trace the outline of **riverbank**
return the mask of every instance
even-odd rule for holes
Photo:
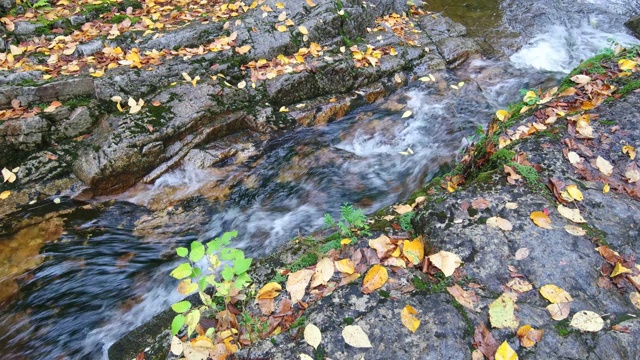
[[[289,359],[305,354],[314,358],[389,357],[408,358],[496,358],[497,346],[506,341],[520,358],[589,358],[593,356],[625,359],[639,356],[640,350],[634,340],[640,333],[638,298],[640,271],[635,262],[638,252],[638,173],[634,147],[640,140],[638,127],[640,96],[639,48],[618,49],[586,61],[553,90],[525,94],[525,100],[496,115],[482,140],[470,148],[454,171],[434,180],[404,203],[383,210],[370,219],[371,236],[359,236],[356,245],[341,244],[339,236],[324,242],[299,239],[260,264],[258,288],[283,272],[291,278],[295,273],[319,271],[319,262],[330,258],[332,271],[326,283],[309,290],[293,308],[302,315],[293,323],[281,324],[281,329],[294,328],[278,336],[264,331],[265,340],[238,351],[235,358]],[[367,335],[371,348],[360,348],[345,344],[343,329],[356,325]],[[389,276],[371,292],[366,274],[383,264]],[[315,349],[305,340],[304,329],[309,323],[319,327],[322,339]],[[406,250],[414,240],[423,243],[425,257],[414,262]],[[419,325],[411,331],[403,321],[405,305],[413,306]],[[270,325],[267,329],[274,331],[273,321],[249,300],[246,310]],[[457,255],[461,261],[442,265],[441,250]],[[349,259],[359,278],[340,269],[341,259]],[[275,304],[286,302],[290,294],[283,290]],[[122,352],[122,343],[115,343],[111,356]],[[583,324],[578,314],[589,314],[589,325]],[[549,296],[549,288],[562,288]]]

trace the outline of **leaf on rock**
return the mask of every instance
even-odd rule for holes
[[[536,343],[540,342],[543,334],[543,330],[535,329],[528,325],[522,325],[518,330],[516,335],[520,340],[521,345],[526,348],[530,348],[536,345]]]
[[[481,352],[487,359],[491,359],[497,351],[498,347],[497,342],[491,333],[483,323],[479,323],[476,328],[473,337],[473,346]]]
[[[509,112],[505,110],[498,110],[496,113],[496,117],[499,121],[503,121],[507,120],[509,116]]]
[[[499,217],[489,217],[486,222],[487,226],[494,228],[498,228],[504,231],[511,231],[513,227],[511,223],[507,220],[503,218]]]
[[[450,287],[446,287],[447,291],[456,299],[456,301],[466,308],[474,311],[478,311],[477,306],[479,302],[479,298],[473,290],[464,291],[458,284],[454,284],[454,285]]]
[[[394,205],[393,207],[394,211],[400,215],[413,211],[413,207],[411,205],[405,204],[401,204],[399,205]]]
[[[507,328],[516,329],[519,322],[514,313],[516,307],[515,302],[515,294],[503,293],[499,298],[489,305],[489,317],[492,327],[497,328]]]
[[[417,311],[411,305],[406,305],[401,312],[401,320],[403,325],[413,333],[416,331],[420,324],[420,320],[416,317]]]
[[[322,339],[322,335],[320,329],[315,325],[310,323],[305,327],[304,334],[304,338],[307,343],[316,349],[317,349],[320,344]]]
[[[380,288],[387,282],[388,278],[388,274],[386,268],[381,265],[377,264],[372,266],[370,270],[366,274],[363,280],[362,293],[368,294]]]
[[[592,80],[591,77],[584,75],[576,75],[572,77],[569,79],[577,84],[585,84],[591,81]]]
[[[571,197],[573,199],[577,201],[582,201],[583,199],[583,195],[579,189],[578,190],[577,185],[573,184],[572,185],[568,185],[565,189],[567,192]]]
[[[570,151],[569,153],[568,151],[567,157],[571,164],[577,164],[581,162],[582,160],[582,159],[576,152]]]
[[[581,216],[580,211],[579,209],[571,209],[560,204],[557,209],[560,214],[564,217],[576,223],[586,223],[586,220]]]
[[[601,330],[604,325],[604,321],[599,315],[594,312],[584,310],[576,313],[573,317],[569,325],[581,331],[593,332],[597,332]]]
[[[630,293],[629,297],[631,302],[636,308],[640,309],[640,293],[636,292],[638,291],[633,291],[635,292]]]
[[[424,256],[424,247],[421,235],[412,241],[406,240],[403,243],[403,255],[408,259],[415,265],[417,265],[423,260]]]
[[[277,297],[282,289],[281,285],[279,283],[275,282],[269,282],[261,288],[258,292],[256,296],[256,299],[271,299]]]
[[[16,181],[16,177],[15,173],[5,167],[5,168],[2,169],[2,173],[4,180],[3,182],[7,182],[12,183]]]
[[[310,356],[306,354],[301,353],[299,354],[300,360],[312,360],[314,359]]]
[[[628,155],[631,160],[634,160],[636,156],[636,151],[633,146],[627,145],[626,145],[622,147],[622,151],[623,153]]]
[[[610,162],[600,156],[598,156],[596,160],[596,167],[598,168],[600,172],[606,176],[611,176],[613,171],[613,167]]]
[[[412,115],[412,111],[408,110],[404,112],[402,116],[402,118],[406,118],[411,116]]]
[[[498,348],[495,354],[495,360],[518,360],[518,356],[516,352],[511,348],[507,341],[504,341]]]
[[[553,229],[552,225],[551,224],[551,220],[547,214],[541,211],[535,211],[530,214],[530,219],[538,226],[547,229]]]
[[[336,261],[335,262],[335,266],[338,271],[342,273],[350,275],[350,274],[354,274],[355,270],[355,266],[352,260],[350,259],[344,259]]]
[[[295,303],[299,301],[304,297],[306,288],[310,281],[315,271],[311,269],[303,269],[296,272],[289,274],[286,285],[286,290],[290,293],[292,302]]]
[[[521,248],[517,250],[515,254],[515,259],[519,261],[520,260],[522,260],[528,257],[530,253],[530,250],[527,248]]]
[[[531,283],[524,279],[520,278],[514,278],[507,283],[507,287],[508,287],[520,293],[524,293],[529,291],[533,289],[533,287]]]
[[[343,338],[347,344],[353,347],[360,348],[371,348],[372,346],[367,335],[360,326],[354,325],[348,325],[343,329],[342,334]]]
[[[455,269],[459,267],[463,263],[459,256],[453,253],[446,251],[441,251],[428,257],[431,263],[443,272],[446,277],[450,276],[454,273]]]
[[[334,274],[335,271],[334,262],[328,258],[323,258],[317,263],[315,273],[312,278],[310,288],[314,288],[321,285],[325,285],[331,278]]]
[[[173,336],[171,342],[170,350],[174,355],[179,356],[182,354],[183,350],[183,344],[181,340],[176,336]]]
[[[631,273],[633,272],[629,269],[625,267],[618,261],[615,266],[613,270],[610,275],[611,279],[612,278],[621,274]]]
[[[372,249],[376,250],[376,252],[379,258],[384,258],[390,250],[392,250],[394,246],[386,235],[382,234],[376,239],[369,240],[369,245]]]
[[[567,225],[563,228],[570,234],[576,236],[582,236],[586,235],[587,231],[583,229],[578,226],[574,225]]]
[[[568,302],[562,302],[560,303],[554,303],[547,306],[546,308],[553,320],[559,321],[567,318],[570,312],[570,303]]]
[[[555,304],[556,303],[571,302],[573,300],[570,294],[563,289],[555,285],[551,284],[547,284],[540,288],[540,294],[550,302]]]

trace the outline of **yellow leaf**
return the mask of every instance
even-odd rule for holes
[[[98,78],[103,76],[104,74],[104,70],[98,70],[93,72],[92,73],[91,71],[90,76],[94,77],[98,77]]]
[[[364,277],[363,282],[362,293],[368,294],[380,288],[387,282],[388,278],[388,274],[386,268],[378,264],[374,264],[369,270]]]
[[[315,325],[310,323],[305,327],[304,332],[304,338],[307,343],[316,349],[320,344],[322,339],[322,335],[320,329]]]
[[[277,297],[282,289],[281,285],[279,283],[275,282],[271,282],[269,283],[268,283],[259,290],[256,296],[256,299],[271,299]]]
[[[508,282],[506,286],[518,292],[523,293],[527,292],[533,289],[533,288],[532,284],[528,282],[528,281],[521,278],[514,278]]]
[[[518,360],[518,356],[516,352],[511,348],[507,341],[504,341],[498,348],[495,355],[495,360]]]
[[[596,160],[596,165],[598,169],[599,169],[601,173],[607,176],[611,176],[613,170],[613,166],[606,160],[600,156],[598,156]]]
[[[628,155],[631,160],[634,160],[636,155],[636,151],[633,146],[627,145],[626,145],[622,147],[622,151],[623,153]]]
[[[344,259],[336,261],[335,262],[336,269],[342,273],[347,274],[352,274],[355,272],[354,263],[349,259]]]
[[[446,277],[450,276],[454,273],[455,269],[459,267],[463,263],[459,256],[453,253],[445,251],[441,251],[428,257],[432,264],[438,268],[443,272]]]
[[[287,29],[286,25],[276,25],[276,30],[280,32],[286,32],[287,30]]]
[[[304,35],[308,35],[308,31],[306,27],[304,26],[299,26],[298,28],[299,32],[303,34]]]
[[[604,322],[602,318],[597,314],[591,311],[584,311],[584,310],[574,314],[572,319],[570,325],[571,326],[582,331],[593,332],[597,332],[601,330],[604,326]]]
[[[632,70],[637,64],[638,63],[634,61],[629,59],[622,59],[618,62],[621,70],[625,71],[628,70]]]
[[[251,45],[243,45],[245,46],[237,47],[236,46],[235,51],[239,54],[241,55],[246,53],[250,51],[251,49]]]
[[[538,342],[542,340],[543,330],[537,330],[533,328],[529,325],[522,325],[518,330],[516,335],[520,340],[521,345],[526,348],[530,348],[534,346]]]
[[[511,231],[513,227],[511,223],[506,219],[499,217],[491,217],[486,220],[486,225],[493,228],[498,228],[504,231]]]
[[[603,187],[602,193],[608,193],[610,191],[610,187],[608,183],[605,183],[605,185]]]
[[[400,215],[413,211],[413,207],[411,205],[406,204],[402,204],[398,205],[393,205],[394,211]]]
[[[314,288],[321,285],[325,285],[330,280],[334,273],[335,269],[333,261],[327,258],[323,258],[316,264],[316,268],[315,273],[311,281],[310,288]]]
[[[348,245],[353,241],[349,238],[345,238],[341,240],[341,245]]]
[[[573,184],[572,185],[568,185],[566,188],[567,193],[571,196],[571,198],[577,201],[581,201],[583,200],[583,196],[581,192],[577,187],[577,185]]]
[[[562,205],[558,205],[557,211],[564,217],[576,223],[586,223],[586,221],[581,215],[579,209],[571,209]]]
[[[313,4],[312,0],[306,0],[307,5],[311,7],[314,7],[318,5],[314,3]]]
[[[416,331],[420,324],[420,320],[416,317],[417,311],[411,305],[406,305],[401,312],[401,320],[403,325],[413,333]]]
[[[282,106],[279,110],[279,112],[289,112],[289,110],[286,106]]]
[[[10,195],[12,193],[8,190],[6,190],[1,193],[0,194],[0,199],[2,200],[7,199]]]
[[[246,83],[244,80],[240,82],[237,84],[237,86],[240,90],[241,89],[242,89],[246,87]]]
[[[547,229],[554,229],[551,225],[551,219],[543,212],[539,211],[535,211],[530,214],[530,219],[538,226]]]
[[[403,244],[403,255],[408,259],[415,265],[417,265],[423,260],[424,256],[424,247],[421,235],[412,241],[405,240]]]
[[[532,91],[528,91],[523,98],[523,102],[527,103],[527,104],[532,102],[535,101],[536,101],[537,97],[536,93]]]
[[[610,275],[612,278],[621,274],[630,273],[632,273],[633,272],[629,269],[625,267],[619,262],[617,262],[611,274]]]
[[[563,289],[557,286],[552,284],[542,286],[539,290],[542,296],[552,303],[558,303],[569,302],[573,301],[571,295]]]
[[[511,293],[503,293],[502,295],[489,305],[489,317],[491,325],[495,328],[508,328],[515,329],[518,325],[519,322],[514,313],[515,309],[515,294]]]
[[[496,116],[498,120],[503,121],[507,120],[509,115],[509,112],[505,110],[499,110],[496,112]]]
[[[275,5],[277,9],[281,9],[285,7],[285,5],[281,2],[277,2]]]
[[[639,293],[636,291],[635,291],[630,294],[630,300],[635,307],[639,309],[640,309],[640,293]]]

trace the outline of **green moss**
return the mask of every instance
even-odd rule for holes
[[[412,225],[411,222],[415,214],[413,211],[402,214],[399,219],[399,224],[403,231],[412,231],[414,230]]]
[[[640,88],[640,79],[636,80],[633,80],[628,82],[623,86],[619,89],[617,93],[623,95],[623,96],[628,94],[633,91]]]
[[[336,250],[341,248],[341,240],[339,239],[335,239],[324,244],[319,247],[319,251],[322,253],[326,253],[334,249]]]
[[[606,126],[612,126],[616,124],[616,121],[612,120],[606,120],[602,119],[604,120],[598,120],[599,123]]]
[[[417,275],[414,275],[412,282],[413,286],[419,291],[426,291],[428,287],[426,283]]]
[[[283,283],[287,280],[287,278],[286,276],[279,273],[275,275],[270,282]]]
[[[301,316],[294,321],[290,328],[293,329],[304,326],[307,320],[306,316]]]
[[[469,317],[467,312],[465,308],[458,302],[454,299],[452,304],[457,311],[459,312],[462,317],[465,324],[464,336],[467,337],[472,337],[475,331],[475,329],[471,320]]]
[[[124,14],[117,14],[104,22],[114,24],[119,24],[123,22],[124,20],[129,19],[130,19],[131,23],[134,24],[138,23],[140,21],[140,17],[131,17]]]
[[[69,107],[71,111],[81,106],[85,106],[89,104],[92,100],[92,98],[87,96],[80,96],[71,99],[65,102],[65,105]]]
[[[383,290],[379,290],[378,293],[382,298],[388,299],[390,297],[390,293],[387,291]]]
[[[516,154],[514,151],[504,148],[497,151],[497,152],[493,154],[490,160],[490,164],[494,167],[500,167],[505,164],[512,160],[513,158]]]
[[[343,322],[347,325],[351,325],[353,324],[355,320],[351,317],[345,317],[343,320]]]
[[[291,272],[295,272],[317,263],[318,259],[318,255],[315,253],[308,253],[297,259],[291,264],[287,267]]]
[[[606,242],[607,233],[597,228],[591,226],[587,224],[579,224],[578,226],[580,227],[588,233],[586,234],[595,244],[600,245],[608,245],[607,240]]]
[[[574,330],[569,327],[570,319],[567,318],[558,322],[554,325],[554,327],[559,335],[564,337],[569,335],[572,333],[576,332],[576,330]]]

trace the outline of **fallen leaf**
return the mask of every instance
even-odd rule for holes
[[[596,165],[598,169],[599,169],[601,173],[607,176],[612,176],[613,166],[610,164],[611,163],[600,156],[598,156],[596,160]]]
[[[420,236],[411,241],[405,240],[403,244],[403,255],[410,261],[415,265],[418,265],[423,260],[424,256],[424,247],[423,243],[422,236]]]
[[[576,236],[582,236],[586,235],[587,231],[575,225],[567,225],[563,228],[570,234]]]
[[[640,172],[637,167],[634,164],[627,168],[625,172],[625,178],[626,176],[628,182],[630,183],[634,183],[640,181]]]
[[[4,182],[7,182],[12,183],[16,181],[16,177],[17,178],[15,173],[5,167],[5,168],[2,169],[2,175],[4,179],[3,183]]]
[[[563,289],[555,285],[551,284],[548,284],[541,287],[539,291],[542,296],[552,303],[560,303],[569,302],[573,301],[571,295]]]
[[[552,318],[557,321],[560,321],[567,318],[570,312],[570,302],[562,302],[560,303],[553,303],[547,306],[546,308]]]
[[[551,225],[551,220],[548,215],[541,211],[535,211],[530,214],[530,219],[538,226],[547,229],[554,229]]]
[[[308,31],[306,27],[302,26],[298,26],[298,30],[304,35],[308,35]]]
[[[487,359],[491,359],[497,351],[498,347],[497,342],[491,333],[487,328],[484,323],[480,322],[482,323],[478,324],[474,332],[473,339],[473,346],[481,352]]]
[[[636,151],[633,146],[627,145],[626,145],[622,147],[622,151],[623,153],[628,155],[631,160],[634,160],[636,156]]]
[[[343,260],[335,261],[335,265],[336,269],[342,273],[347,274],[354,274],[355,270],[355,266],[352,260],[350,259],[341,259]]]
[[[321,285],[325,285],[330,280],[334,273],[335,269],[333,261],[328,258],[322,258],[316,265],[315,273],[311,281],[310,288],[314,288]]]
[[[635,61],[628,59],[620,59],[618,63],[621,70],[625,71],[630,70],[632,70],[638,63]]]
[[[459,267],[463,263],[459,256],[453,253],[445,251],[441,251],[428,257],[432,264],[442,271],[445,276],[450,276],[454,273],[455,269]]]
[[[505,203],[505,208],[511,210],[517,209],[518,208],[518,204],[514,202],[509,202]]]
[[[305,327],[304,332],[304,340],[315,349],[317,349],[320,344],[322,339],[322,335],[320,329],[315,325],[310,323]]]
[[[472,201],[471,206],[475,209],[479,210],[483,210],[489,207],[490,205],[489,201],[486,199],[479,197],[481,198],[477,198]]]
[[[286,289],[290,294],[292,303],[295,303],[299,301],[303,298],[305,294],[305,290],[311,279],[315,271],[311,269],[303,269],[296,272],[289,274],[286,285]]]
[[[592,80],[591,77],[584,75],[576,75],[572,77],[571,76],[570,80],[580,85],[585,84],[591,81]]]
[[[577,185],[573,184],[572,185],[568,185],[565,189],[567,192],[571,197],[572,198],[577,201],[581,201],[583,200],[583,196],[581,192],[577,187]]]
[[[616,264],[610,275],[611,279],[612,278],[621,274],[631,273],[633,272],[629,269],[623,266],[620,262],[616,262]]]
[[[518,360],[518,356],[516,352],[511,348],[507,341],[504,341],[498,348],[495,354],[494,360]]]
[[[256,299],[269,299],[277,297],[282,289],[281,285],[279,283],[275,282],[269,282],[261,288],[258,292],[256,296]]]
[[[535,344],[541,341],[543,333],[543,330],[537,330],[531,327],[531,325],[522,325],[518,330],[516,336],[520,339],[520,343],[523,347],[528,348],[535,346]]]
[[[299,354],[300,360],[315,360],[312,357],[306,354],[301,353]]]
[[[401,118],[406,118],[411,116],[412,115],[412,111],[408,110],[404,112]]]
[[[360,348],[371,348],[372,346],[367,335],[360,326],[354,325],[348,325],[343,329],[342,334],[343,338],[347,344],[353,347]]]
[[[581,331],[593,332],[597,332],[601,330],[604,325],[604,321],[599,315],[594,312],[584,310],[576,313],[573,317],[569,325]]]
[[[603,187],[602,193],[605,194],[609,192],[610,191],[610,187],[608,183],[605,183]]]
[[[527,248],[521,248],[517,250],[515,254],[515,259],[518,260],[522,260],[528,257],[530,253],[530,250]]]
[[[489,217],[486,222],[487,226],[494,228],[498,228],[504,231],[511,231],[513,227],[511,223],[507,220],[503,218],[499,217]]]
[[[416,331],[420,324],[420,320],[416,317],[417,311],[411,305],[406,305],[401,312],[401,320],[403,325],[413,333]]]
[[[379,258],[384,258],[390,250],[392,250],[394,246],[386,235],[382,234],[376,239],[369,240],[369,245],[372,249],[376,250],[376,252]]]
[[[508,111],[504,110],[499,110],[496,112],[496,116],[499,121],[504,121],[508,119],[509,113]]]
[[[527,292],[533,289],[533,287],[531,283],[521,278],[513,278],[508,282],[506,286],[518,292],[523,293]]]
[[[173,336],[171,342],[170,350],[174,355],[179,356],[182,354],[183,350],[183,344],[181,340],[176,336]]]
[[[387,282],[388,278],[388,274],[386,268],[378,264],[374,264],[369,270],[366,274],[363,280],[362,293],[368,294],[380,288]]]
[[[640,309],[640,293],[639,293],[636,291],[632,292],[631,292],[629,296],[631,302],[636,308]]]
[[[477,312],[477,306],[479,302],[479,298],[473,290],[464,291],[457,283],[452,286],[446,288],[449,293],[456,299],[456,301],[466,308]]]
[[[394,205],[393,207],[394,211],[400,215],[413,211],[413,207],[411,205],[405,204],[401,204],[399,205]]]
[[[491,325],[495,328],[509,328],[513,329],[517,328],[519,322],[514,313],[516,307],[515,304],[514,294],[504,293],[502,295],[489,305],[489,317]]]
[[[568,151],[567,157],[571,164],[576,164],[581,162],[582,160],[582,159],[576,152],[570,151],[569,153]]]
[[[0,193],[0,200],[2,200],[6,199],[10,196],[11,192],[8,190],[6,190]]]
[[[579,209],[571,209],[562,205],[558,205],[557,211],[564,217],[576,223],[586,223],[586,221],[581,215]]]

